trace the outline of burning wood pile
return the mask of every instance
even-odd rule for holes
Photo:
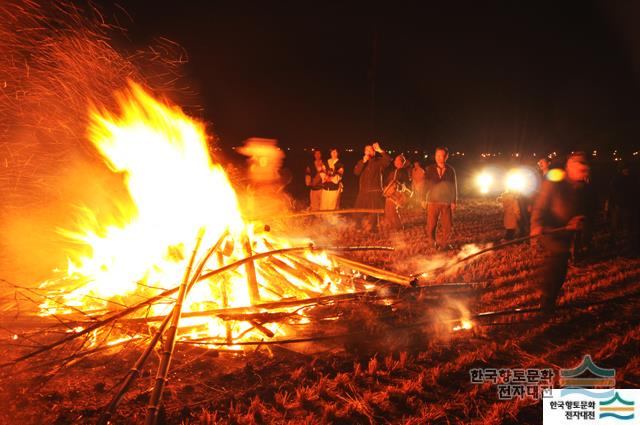
[[[309,240],[294,241],[272,235],[267,225],[245,222],[235,192],[221,166],[212,163],[203,126],[183,114],[179,109],[157,100],[132,82],[129,89],[118,94],[119,114],[93,108],[88,136],[110,169],[121,176],[129,195],[126,199],[113,195],[116,213],[108,216],[86,208],[80,209],[76,228],[59,231],[78,248],[69,253],[69,266],[33,290],[14,285],[15,299],[5,303],[4,310],[14,315],[4,326],[12,330],[14,341],[36,343],[24,355],[3,364],[4,368],[67,346],[61,364],[131,342],[145,347],[106,410],[102,421],[107,421],[149,357],[158,347],[160,355],[155,387],[149,402],[147,423],[156,422],[175,344],[192,344],[223,352],[240,353],[245,346],[312,341],[335,337],[318,330],[316,324],[341,318],[345,311],[337,307],[340,303],[368,301],[391,307],[399,298],[400,289],[413,295],[422,290],[415,279],[345,258],[345,252],[371,249],[388,250],[384,247],[315,247]],[[430,287],[430,294],[440,297],[457,286]],[[25,299],[39,306],[30,313],[20,312]],[[465,327],[456,311],[450,320]],[[419,326],[426,324],[424,318],[413,321]]]

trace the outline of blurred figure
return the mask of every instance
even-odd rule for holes
[[[413,198],[416,202],[418,206],[425,200],[425,190],[426,186],[425,177],[425,170],[421,166],[420,162],[417,160],[413,162],[413,166],[411,170],[411,182],[413,194]]]
[[[509,240],[514,239],[520,223],[522,214],[518,194],[506,189],[497,199],[503,206],[503,224],[505,228],[505,232],[504,239]]]
[[[258,216],[269,216],[277,214],[290,205],[290,201],[282,192],[283,185],[287,183],[282,167],[285,154],[277,145],[277,140],[260,138],[249,138],[243,143],[245,144],[236,151],[247,157],[248,171],[248,182],[247,189],[240,203],[252,214]],[[229,177],[234,181],[241,181],[238,170],[231,164],[233,167],[230,171]]]
[[[390,164],[392,160],[388,153],[382,150],[378,142],[372,144],[365,146],[363,159],[359,160],[354,169],[354,174],[359,177],[359,183],[358,192],[355,204],[355,208],[370,209],[379,209],[384,207],[382,192],[382,174],[385,168]],[[362,226],[365,231],[369,231],[373,230],[374,218],[373,214],[366,214],[363,218]]]
[[[412,193],[407,187],[409,184],[409,174],[406,166],[408,160],[401,154],[395,158],[393,163],[394,167],[387,175],[385,179],[385,186],[383,190],[383,195],[385,199],[384,226],[385,231],[389,232],[399,230],[403,228],[400,212],[401,209],[407,206],[411,198]]]
[[[305,183],[308,188],[309,186],[310,196],[310,210],[315,211],[320,210],[322,197],[323,183],[326,171],[326,167],[322,159],[322,153],[318,150],[313,150],[313,162],[307,166],[305,170]]]
[[[550,160],[546,157],[539,160],[538,159],[537,165],[540,172],[542,178],[544,179],[546,176],[550,168]]]
[[[605,211],[610,223],[611,237],[614,240],[622,240],[625,245],[634,250],[637,250],[637,220],[639,199],[640,191],[638,187],[638,181],[632,176],[630,167],[626,164],[622,164],[610,184],[608,198],[605,204]]]
[[[342,179],[344,172],[344,166],[339,159],[339,154],[337,148],[330,149],[330,157],[327,161],[326,173],[324,179],[320,210],[334,210],[338,208],[341,194],[343,190]]]
[[[428,166],[425,172],[426,205],[427,215],[426,234],[428,244],[436,246],[436,230],[438,222],[440,220],[443,232],[441,244],[443,247],[447,244],[451,236],[453,228],[453,212],[455,209],[457,201],[457,180],[455,170],[450,165],[446,164],[448,157],[448,149],[445,147],[437,147],[435,151],[435,164]]]
[[[572,249],[581,249],[581,243],[588,243],[591,227],[596,211],[596,199],[594,191],[589,181],[589,168],[586,155],[577,151],[569,156],[566,163],[565,171],[558,169],[549,170],[538,197],[535,201],[532,213],[531,235],[535,236],[557,229],[564,228],[564,230],[548,234],[541,237],[541,243],[545,257],[542,269],[541,308],[544,313],[550,313],[555,310],[556,300],[566,277],[567,269]]]

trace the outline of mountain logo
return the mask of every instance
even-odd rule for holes
[[[608,400],[599,402],[599,419],[610,417],[622,420],[632,420],[634,417],[635,402],[622,399],[616,390],[614,397]]]
[[[610,388],[615,388],[615,369],[607,369],[597,366],[593,361],[590,355],[585,355],[581,363],[576,368],[570,369],[560,369],[560,386],[565,387],[593,388],[597,387]]]

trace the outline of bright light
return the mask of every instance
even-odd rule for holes
[[[494,180],[492,175],[487,172],[483,172],[476,177],[476,183],[479,188],[480,192],[483,194],[487,194],[489,191]]]
[[[525,189],[526,185],[526,180],[524,174],[519,170],[511,170],[506,177],[506,188],[511,191],[521,192]]]

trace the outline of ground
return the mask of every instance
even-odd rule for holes
[[[528,424],[541,423],[542,410],[539,402],[529,398],[499,401],[495,385],[470,383],[471,368],[551,368],[557,374],[560,368],[573,368],[589,353],[599,366],[616,369],[617,388],[638,388],[640,381],[640,324],[636,317],[639,303],[640,261],[626,253],[620,242],[611,241],[603,228],[596,232],[592,257],[571,267],[555,316],[542,318],[538,313],[494,315],[475,319],[473,329],[454,331],[430,324],[432,304],[440,302],[425,290],[408,295],[393,307],[360,300],[342,305],[342,328],[353,333],[352,337],[293,346],[280,345],[252,347],[242,354],[177,345],[160,420],[169,424],[264,423],[441,423]],[[72,346],[0,369],[0,422],[5,423],[94,423],[143,348],[132,344],[61,362],[61,355],[73,355]],[[416,273],[454,262],[472,243],[481,248],[498,243],[503,231],[499,205],[491,200],[469,200],[461,203],[455,217],[454,251],[438,252],[424,244],[422,214],[418,211],[408,215],[405,230],[390,235],[364,234],[348,219],[292,219],[319,243],[348,245],[389,245],[397,248],[391,253],[374,252],[353,254],[354,258],[399,272]],[[540,252],[527,241],[503,248],[424,279],[430,284],[451,282],[480,284],[472,290],[465,288],[449,295],[469,309],[471,314],[537,306],[538,295],[535,277],[541,261]],[[145,411],[160,356],[154,354],[121,404],[113,423],[142,423]],[[2,357],[9,360],[26,351],[3,336]],[[284,226],[273,219],[273,233],[293,226],[291,221]]]

